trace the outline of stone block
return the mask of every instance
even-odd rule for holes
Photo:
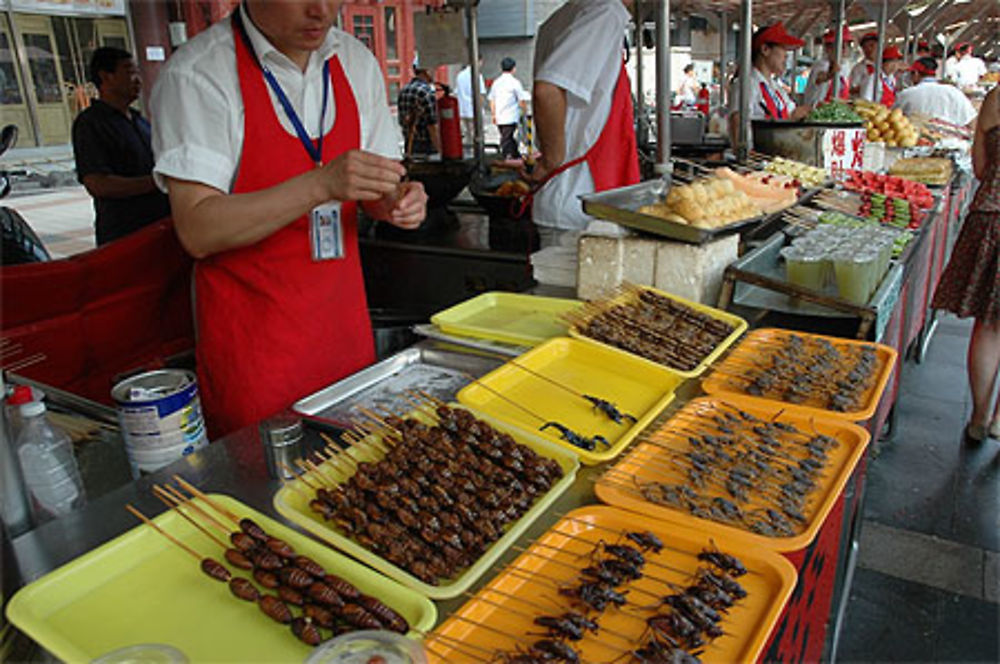
[[[659,241],[636,237],[628,237],[623,240],[622,275],[621,280],[639,285],[653,285],[656,271],[656,258]]]
[[[738,258],[739,236],[734,234],[700,246],[668,241],[657,242],[657,252],[653,285],[658,289],[681,296],[690,300],[713,306],[717,304],[725,268]]]
[[[622,272],[624,243],[622,238],[616,238],[600,236],[582,236],[579,241],[577,295],[580,299],[589,300],[597,299],[612,293],[622,280]]]

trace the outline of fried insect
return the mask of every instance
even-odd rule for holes
[[[287,605],[278,598],[272,595],[263,594],[257,602],[262,612],[273,620],[280,623],[285,624],[290,623],[293,618],[293,614]]]
[[[228,582],[232,576],[228,569],[216,560],[209,558],[203,558],[200,564],[201,570],[210,577],[216,580],[224,582]]]
[[[543,431],[549,428],[553,428],[560,432],[560,436],[563,440],[576,447],[588,451],[592,451],[596,449],[599,444],[608,449],[610,444],[605,437],[599,434],[588,438],[572,430],[559,422],[550,421],[543,424],[538,430]]]
[[[260,597],[260,593],[250,581],[241,577],[234,577],[229,582],[229,587],[233,595],[242,600],[253,602],[257,602]]]

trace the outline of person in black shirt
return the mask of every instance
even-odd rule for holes
[[[154,163],[149,122],[130,106],[139,96],[141,82],[136,63],[131,54],[121,49],[101,47],[94,52],[90,65],[90,78],[100,91],[100,98],[78,116],[74,122],[72,132],[77,177],[94,199],[96,218],[96,241],[99,246],[120,238],[170,214],[168,197],[157,189],[152,176]]]

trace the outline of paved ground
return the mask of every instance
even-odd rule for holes
[[[837,659],[848,662],[904,661],[1000,662],[998,599],[1000,555],[1000,441],[990,440],[974,448],[962,443],[962,429],[970,408],[964,361],[971,324],[945,316],[922,364],[906,363],[898,408],[898,428],[892,440],[878,445],[869,473],[858,568],[854,581]],[[6,199],[6,204],[20,211],[55,256],[66,256],[93,248],[93,207],[84,189],[76,187]]]
[[[1000,662],[1000,615],[998,611],[1000,552],[1000,444],[993,439],[973,448],[964,444],[961,432],[971,408],[964,363],[971,322],[944,317],[923,364],[906,363],[900,397],[897,430],[891,441],[879,444],[869,472],[857,572],[854,579],[837,660],[847,662],[901,661],[924,662]]]
[[[16,193],[2,202],[6,206],[17,210],[39,236],[43,244],[55,258],[61,258],[86,251],[95,247],[94,228],[94,212],[92,200],[82,186],[75,186],[50,190],[44,189],[18,195]]]

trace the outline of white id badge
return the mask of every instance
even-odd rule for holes
[[[310,240],[312,259],[316,261],[339,259],[344,257],[344,250],[340,202],[329,202],[318,206],[310,211]]]

